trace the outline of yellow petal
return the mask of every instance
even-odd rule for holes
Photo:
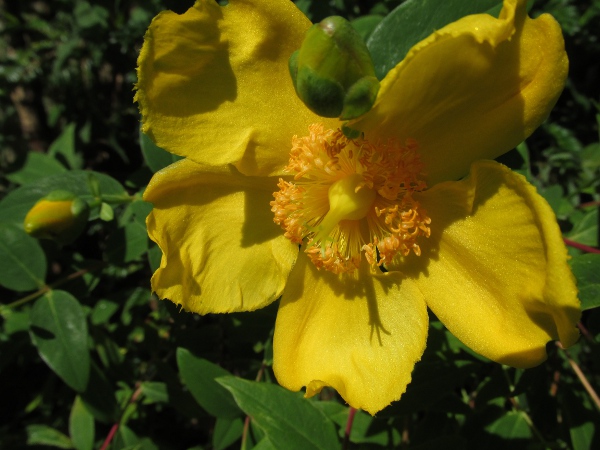
[[[235,170],[226,167],[202,166],[188,160],[182,160],[155,174],[145,193],[145,200],[154,203],[154,208],[147,220],[148,232],[152,240],[158,243],[163,253],[161,265],[152,278],[152,289],[162,298],[167,298],[189,310],[202,314],[252,310],[265,306],[280,296],[297,253],[297,247],[289,242],[273,222],[269,204],[276,187],[276,179],[243,176]]]
[[[569,67],[561,31],[556,21],[547,14],[533,20],[526,16],[525,0],[505,0],[500,19],[484,14],[468,16],[441,29],[413,47],[402,62],[388,73],[382,82],[377,101],[372,111],[352,126],[366,131],[367,136],[413,138],[419,143],[430,186],[443,180],[454,180],[466,175],[472,162],[479,159],[492,159],[510,150],[533,132],[548,115],[563,88]]]
[[[358,279],[341,278],[329,272],[317,270],[301,251],[282,298],[277,318],[274,339],[274,371],[279,384],[295,392],[305,386],[308,398],[317,393],[325,386],[333,386],[351,406],[374,414],[401,396],[411,379],[411,372],[424,351],[428,324],[426,307],[422,296],[410,280],[402,280],[397,272],[373,277],[364,265]]]
[[[182,16],[166,10],[157,16],[148,29],[138,62],[138,78],[136,100],[139,104],[143,121],[143,130],[162,148],[204,164],[220,165],[233,163],[245,174],[275,173],[286,164],[293,134],[305,135],[309,124],[320,120],[297,99],[288,70],[288,58],[300,45],[310,22],[289,0],[231,1],[227,6],[220,6],[213,0],[200,0]]]
[[[518,367],[531,367],[546,359],[545,345],[549,340],[560,339],[566,347],[578,339],[577,323],[581,315],[574,279],[567,263],[567,253],[554,215],[548,204],[523,177],[492,161],[481,161],[472,165],[470,176],[462,181],[441,183],[418,197],[431,218],[431,238],[420,241],[422,253],[421,257],[408,257],[398,269],[415,280],[430,308],[454,335],[478,353],[496,361]]]

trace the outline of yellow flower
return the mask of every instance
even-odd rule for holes
[[[484,14],[465,17],[441,29],[413,47],[404,60],[384,77],[373,110],[350,124],[364,135],[352,141],[339,134],[340,121],[315,116],[296,98],[286,61],[299,46],[311,22],[288,0],[232,0],[224,7],[210,0],[200,0],[183,15],[163,12],[150,25],[139,60],[137,96],[143,118],[143,129],[162,147],[186,158],[155,174],[144,197],[155,205],[147,221],[150,236],[163,250],[161,265],[151,280],[156,294],[200,314],[255,310],[281,297],[274,338],[274,370],[280,384],[294,391],[306,386],[308,397],[332,385],[350,405],[374,413],[401,397],[425,348],[428,325],[427,306],[464,343],[488,358],[517,367],[531,367],[546,359],[545,343],[557,338],[567,347],[578,339],[579,301],[561,235],[551,209],[525,179],[492,160],[520,143],[544,120],[563,88],[568,66],[561,31],[552,17],[545,15],[533,20],[526,16],[525,0],[506,0],[499,19]]]

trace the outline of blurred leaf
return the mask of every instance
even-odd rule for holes
[[[26,427],[27,435],[27,445],[43,445],[61,448],[64,449],[71,449],[73,446],[70,439],[62,433],[55,429],[45,425],[30,425]]]
[[[241,438],[243,430],[243,421],[239,418],[232,419],[222,418],[217,418],[213,432],[212,443],[214,450],[225,450],[239,439]]]
[[[232,419],[240,416],[241,412],[229,392],[214,380],[216,378],[231,375],[228,371],[204,359],[196,357],[192,353],[181,347],[177,349],[177,362],[182,380],[198,403],[210,414],[219,418],[227,418]]]
[[[508,440],[517,439],[527,439],[532,437],[531,429],[530,428],[521,412],[509,412],[485,428],[489,433],[497,435]]]
[[[371,53],[377,76],[380,80],[405,57],[411,47],[425,38],[433,32],[466,15],[486,12],[502,1],[500,0],[473,0],[469,1],[457,0],[408,0],[392,11],[375,29],[368,40],[367,45]]]
[[[231,392],[239,406],[248,414],[265,433],[274,448],[284,448],[288,450],[331,449],[339,448],[339,443],[334,425],[321,410],[314,406],[311,401],[303,398],[301,394],[291,392],[277,385],[265,383],[253,382],[235,377],[222,377],[217,381]]]
[[[140,129],[139,136],[141,150],[147,165],[153,172],[157,172],[167,166],[183,158],[182,157],[172,154],[159,147],[144,133]]]
[[[352,26],[359,34],[365,42],[366,42],[377,26],[383,19],[383,16],[377,15],[367,15],[355,19],[350,22]]]
[[[102,202],[101,205],[99,214],[99,218],[104,221],[108,222],[113,220],[114,216],[114,211],[111,205],[105,202]]]
[[[7,174],[6,178],[10,181],[17,184],[25,184],[39,180],[41,178],[48,176],[66,172],[65,167],[52,157],[42,153],[34,152],[29,151],[27,155],[27,158],[23,166],[17,171]]]
[[[55,373],[61,377],[70,387],[79,392],[85,391],[88,383],[90,370],[90,357],[87,345],[88,341],[87,325],[84,312],[77,300],[65,291],[56,290],[49,292],[35,302],[31,312],[31,327],[30,332],[32,340],[38,349],[41,357]]]
[[[142,392],[145,397],[144,404],[153,403],[169,403],[169,397],[166,384],[162,382],[154,382],[146,381],[141,384]]]
[[[106,423],[114,422],[117,418],[119,414],[119,410],[117,404],[113,387],[104,374],[92,360],[88,385],[85,391],[81,395],[82,400],[88,410],[92,413],[96,420]]]
[[[69,431],[74,448],[78,450],[93,450],[94,446],[94,433],[95,435],[94,419],[93,415],[89,412],[79,396],[77,396],[72,407],[69,419]]]
[[[107,248],[106,252],[108,260],[114,264],[120,264],[130,262],[137,259],[148,250],[148,238],[145,226],[142,225],[137,222],[132,222],[116,230],[111,234],[107,241]]]
[[[100,299],[94,306],[90,316],[90,320],[93,325],[98,325],[106,323],[119,308],[120,306],[119,304],[110,300]]]
[[[88,178],[91,173],[97,182],[103,196],[127,196],[126,192],[119,182],[108,176],[100,173],[88,171],[70,171],[65,173],[49,176],[16,189],[10,193],[0,201],[0,216],[2,220],[22,226],[23,221],[28,211],[38,200],[54,190],[64,190],[69,191],[87,201],[92,201],[93,197],[89,189]],[[95,218],[92,213],[91,219]]]
[[[75,129],[76,125],[73,123],[69,123],[64,129],[57,139],[51,144],[48,150],[48,155],[52,156],[60,160],[62,159],[71,169],[81,169],[83,164],[82,155],[76,151],[75,134]]]
[[[574,257],[570,262],[573,273],[577,279],[577,286],[579,291],[579,295],[582,310],[585,310],[600,307],[600,254],[589,253]]]
[[[580,218],[575,219],[573,228],[568,235],[569,238],[579,243],[586,245],[595,247],[598,246],[598,209],[596,208],[586,213]],[[573,221],[574,214],[571,218]]]
[[[42,249],[37,240],[31,237],[21,228],[15,225],[4,223],[0,223],[0,285],[12,290],[20,292],[42,288],[45,284],[46,268],[46,257]]]

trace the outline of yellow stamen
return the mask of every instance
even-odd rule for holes
[[[411,194],[425,190],[426,186],[421,177],[422,168],[415,141],[409,139],[404,146],[393,140],[372,143],[364,139],[347,139],[340,130],[324,130],[322,123],[309,126],[309,135],[299,138],[294,136],[287,171],[294,174],[294,182],[279,179],[279,191],[274,194],[275,200],[271,202],[275,222],[285,230],[285,236],[293,242],[305,245],[305,251],[316,267],[338,273],[350,273],[359,268],[363,251],[366,260],[374,268],[390,263],[397,256],[407,256],[411,251],[420,256],[421,250],[417,242],[420,237],[429,237],[431,220]]]

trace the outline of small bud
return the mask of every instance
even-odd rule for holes
[[[57,190],[52,192],[40,200],[30,209],[25,218],[24,223],[24,228],[27,233],[36,238],[41,239],[49,239],[54,240],[61,244],[68,244],[75,240],[82,232],[86,224],[89,217],[89,207],[87,203],[70,192],[62,190]]]
[[[289,68],[294,86],[299,97],[310,110],[323,117],[339,117],[342,121],[356,118],[370,110],[374,103],[379,89],[379,82],[376,77],[369,51],[359,34],[354,30],[348,21],[338,16],[332,16],[311,27],[307,32],[301,48],[290,57]]]

